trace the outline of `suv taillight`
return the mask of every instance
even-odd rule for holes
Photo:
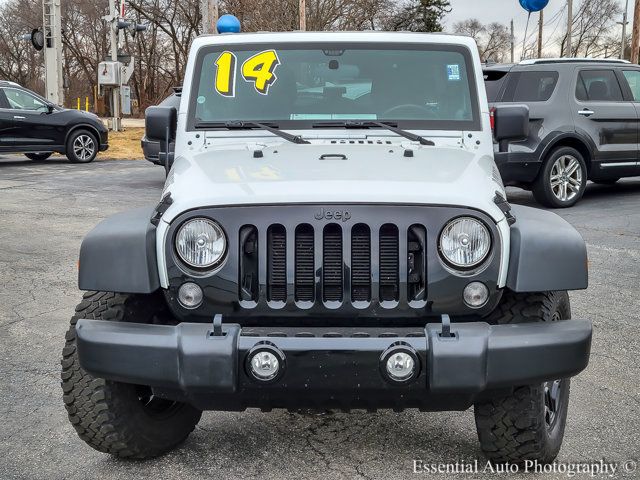
[[[490,110],[490,124],[492,132],[495,130],[495,115],[496,107],[492,107]]]

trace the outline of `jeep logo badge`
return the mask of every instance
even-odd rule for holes
[[[326,210],[323,208],[321,208],[320,211],[316,212],[314,216],[315,220],[336,220],[340,221],[345,222],[351,219],[351,213],[346,210]]]

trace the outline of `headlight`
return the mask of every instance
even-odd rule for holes
[[[488,255],[491,247],[491,236],[486,226],[480,221],[474,218],[468,217],[460,217],[449,222],[443,230],[440,236],[440,251],[443,258],[449,264],[454,267],[465,269],[476,266],[482,262]]]
[[[204,218],[197,218],[185,222],[180,228],[176,236],[176,250],[179,256],[188,266],[201,269],[212,267],[220,263],[226,252],[226,240],[224,232],[220,226],[211,220]]]

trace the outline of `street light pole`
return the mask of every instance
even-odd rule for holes
[[[626,0],[625,5],[623,16],[622,25],[622,36],[621,40],[620,59],[624,59],[625,55],[626,45],[626,29],[628,22],[628,5],[629,1]]]
[[[632,35],[631,62],[634,63],[638,63],[639,58],[640,54],[640,0],[635,0],[634,13],[634,17]]]
[[[538,40],[538,46],[537,57],[542,59],[543,37],[544,15],[544,9],[542,9],[539,13],[539,19]]]
[[[573,0],[567,0],[568,14],[567,34],[566,51],[566,57],[572,57],[572,41],[573,19]]]
[[[110,25],[110,36],[111,58],[112,62],[118,62],[118,50],[119,30],[117,26],[120,12],[120,5],[116,6],[116,0],[109,0],[109,7],[110,15],[114,15]],[[121,130],[120,97],[120,90],[119,86],[111,88],[112,131],[117,132]]]

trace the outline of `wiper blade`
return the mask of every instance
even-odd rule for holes
[[[195,124],[195,129],[216,128],[225,128],[230,130],[235,129],[259,129],[268,131],[273,134],[291,142],[297,144],[309,144],[310,142],[304,139],[299,135],[294,135],[280,130],[272,125],[264,123],[251,121],[228,121],[224,122],[199,122]]]
[[[418,141],[421,145],[435,146],[434,142],[418,135],[399,128],[391,122],[365,121],[329,121],[327,122],[318,122],[312,125],[315,128],[336,128],[340,127],[349,129],[350,128],[366,128],[377,127],[386,129],[398,135],[413,141]]]

